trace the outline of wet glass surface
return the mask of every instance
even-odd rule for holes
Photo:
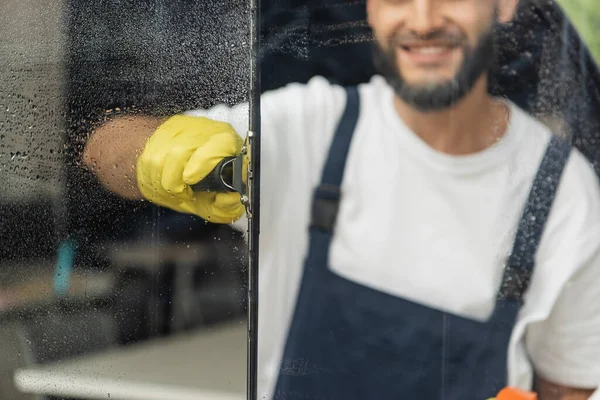
[[[130,1],[55,1],[43,3],[27,2],[2,2],[0,21],[0,185],[0,321],[1,352],[0,399],[97,398],[131,396],[131,380],[136,380],[150,397],[175,398],[187,390],[225,390],[244,397],[246,344],[244,317],[246,310],[247,253],[242,234],[225,225],[211,224],[194,215],[183,214],[145,202],[127,200],[105,188],[82,158],[85,146],[93,130],[110,120],[131,115],[165,116],[222,103],[235,104],[249,98],[248,6],[245,1],[205,2],[175,1],[140,2]],[[211,366],[223,357],[232,360],[217,371]],[[154,394],[144,384],[159,385]]]

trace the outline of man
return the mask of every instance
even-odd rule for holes
[[[512,21],[517,0],[367,0],[368,21],[376,37],[375,62],[380,75],[358,88],[341,88],[317,76],[305,85],[294,84],[262,95],[261,243],[259,333],[259,391],[262,399],[487,399],[506,385],[537,389],[541,399],[589,399],[600,381],[600,234],[600,189],[596,175],[584,157],[511,102],[488,95],[487,72],[493,59],[495,27]],[[240,153],[241,135],[247,130],[247,105],[193,111],[164,121],[145,117],[130,117],[113,121],[98,129],[87,145],[85,159],[107,187],[127,198],[147,200],[218,223],[244,222],[239,194],[194,193],[189,186],[202,180],[223,157]]]

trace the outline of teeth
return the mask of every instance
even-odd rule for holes
[[[413,52],[421,54],[428,55],[439,54],[448,50],[448,47],[437,46],[435,47],[419,47],[411,49]]]

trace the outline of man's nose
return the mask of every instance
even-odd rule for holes
[[[438,9],[436,9],[436,0],[412,0],[412,7],[413,9],[408,20],[408,26],[415,34],[424,35],[439,29],[443,23],[443,19]]]

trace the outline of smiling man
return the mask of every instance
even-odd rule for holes
[[[305,85],[295,84],[262,95],[261,249],[259,331],[259,386],[261,399],[407,399],[482,400],[493,396],[505,385],[538,390],[541,399],[586,400],[598,386],[600,373],[600,189],[596,175],[583,156],[514,104],[488,94],[487,75],[494,58],[496,26],[512,21],[517,0],[367,0],[368,21],[374,32],[374,58],[379,75],[360,87],[342,88],[317,76]],[[247,125],[247,104],[192,111],[163,121],[138,116],[115,120],[98,129],[87,145],[85,159],[106,186],[125,197],[146,200],[217,223],[243,222],[244,209],[237,193],[196,193],[189,187],[203,179],[223,157],[238,154]]]

